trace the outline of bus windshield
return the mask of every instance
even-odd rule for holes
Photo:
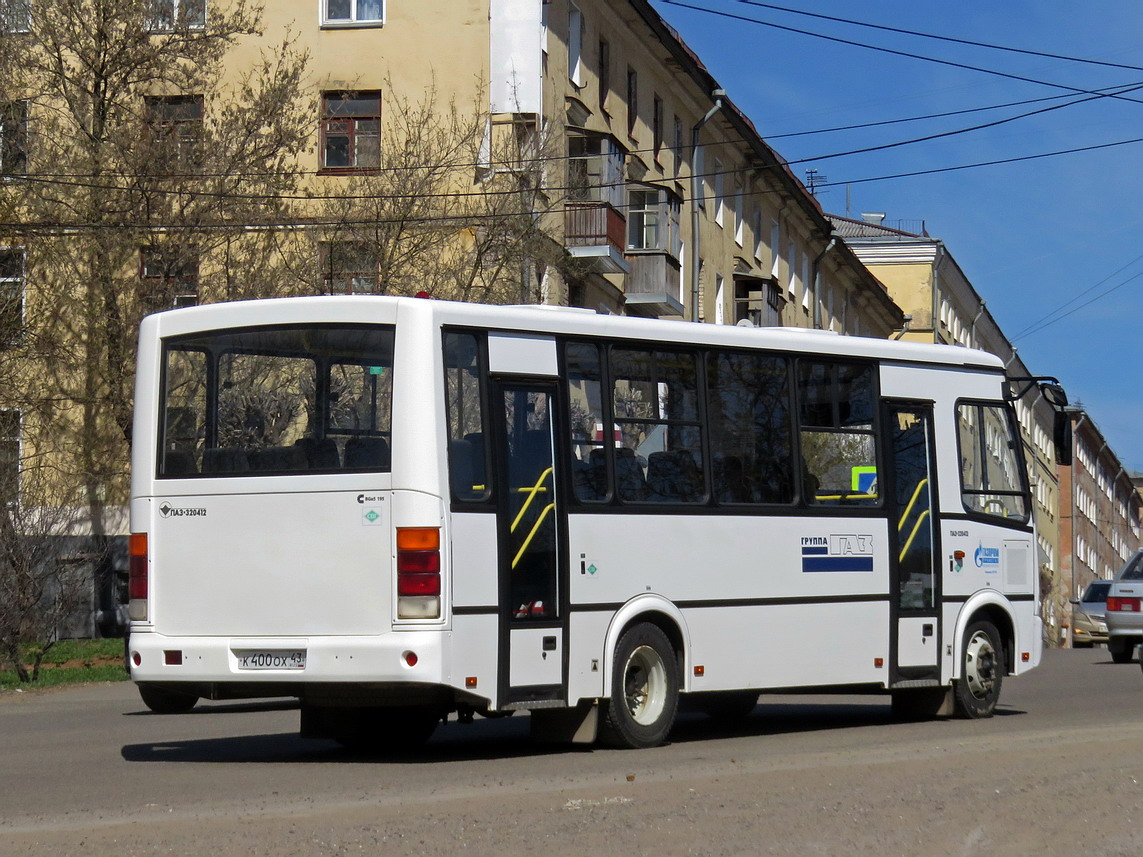
[[[394,328],[388,326],[318,325],[265,327],[209,332],[164,341],[158,477],[235,476],[256,472],[261,475],[343,471],[390,471]]]

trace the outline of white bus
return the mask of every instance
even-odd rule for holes
[[[424,740],[450,712],[463,721],[526,709],[543,734],[628,747],[654,746],[668,737],[680,700],[723,716],[750,711],[763,690],[848,690],[891,694],[894,708],[916,715],[991,715],[1004,678],[1036,667],[1041,649],[1036,543],[1026,472],[1003,365],[992,355],[962,348],[884,341],[791,329],[760,329],[602,316],[584,310],[488,306],[409,298],[338,296],[220,304],[154,314],[141,327],[133,450],[129,665],[146,703],[159,712],[186,710],[200,698],[298,697],[303,734],[376,749]]]

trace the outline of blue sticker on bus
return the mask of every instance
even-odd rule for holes
[[[803,573],[832,572],[870,572],[874,571],[873,538],[871,534],[832,534],[827,537],[802,537],[801,544]]]

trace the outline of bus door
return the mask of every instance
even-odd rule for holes
[[[891,403],[887,405],[886,423],[889,437],[888,500],[890,540],[891,614],[894,618],[891,639],[891,686],[925,686],[940,682],[940,582],[937,540],[935,466],[932,425],[932,405],[920,403]]]
[[[566,701],[566,628],[565,525],[560,501],[555,437],[557,386],[552,382],[501,378],[493,381],[491,408],[495,421],[497,498],[499,599],[499,697],[502,705],[543,700]]]

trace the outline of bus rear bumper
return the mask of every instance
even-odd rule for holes
[[[309,690],[319,692],[317,686],[362,685],[376,686],[378,690],[387,685],[446,685],[443,650],[449,635],[440,631],[402,631],[376,636],[224,638],[167,636],[151,631],[132,630],[127,647],[127,658],[132,680],[141,683],[152,683],[212,698],[244,698],[287,695],[306,696]]]

